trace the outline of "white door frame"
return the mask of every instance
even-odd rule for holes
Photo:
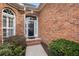
[[[26,20],[31,18],[30,17],[26,18],[25,19],[26,28],[24,29],[26,30],[25,33],[26,31],[25,35],[27,38],[32,36],[28,36],[28,21],[34,21],[34,35],[33,37],[38,37],[38,17],[36,16],[35,15],[36,19],[37,20]],[[35,29],[35,21],[37,25],[36,26],[36,30]],[[35,30],[36,32],[35,34]]]

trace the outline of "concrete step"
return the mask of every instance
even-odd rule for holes
[[[26,39],[26,42],[27,46],[36,45],[41,43],[41,39],[39,38],[36,38],[32,39]]]

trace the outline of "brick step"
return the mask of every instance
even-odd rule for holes
[[[41,39],[40,38],[37,38],[33,39],[26,39],[26,42],[27,46],[36,45],[41,43]]]

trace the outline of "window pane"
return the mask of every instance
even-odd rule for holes
[[[13,18],[10,18],[9,16],[9,27],[13,27]]]
[[[3,29],[3,36],[6,37],[6,33],[7,35],[6,30],[6,29]]]
[[[13,36],[13,29],[8,29],[9,32],[8,33],[9,38],[11,36]]]
[[[5,16],[3,16],[3,27],[6,27],[7,25],[7,17]]]

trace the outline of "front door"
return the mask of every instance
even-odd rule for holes
[[[28,36],[30,37],[34,37],[34,21],[32,20],[30,21],[28,21],[28,30],[27,28],[28,32]]]
[[[29,38],[33,38],[38,37],[38,21],[36,16],[30,16],[26,17],[26,36]]]

